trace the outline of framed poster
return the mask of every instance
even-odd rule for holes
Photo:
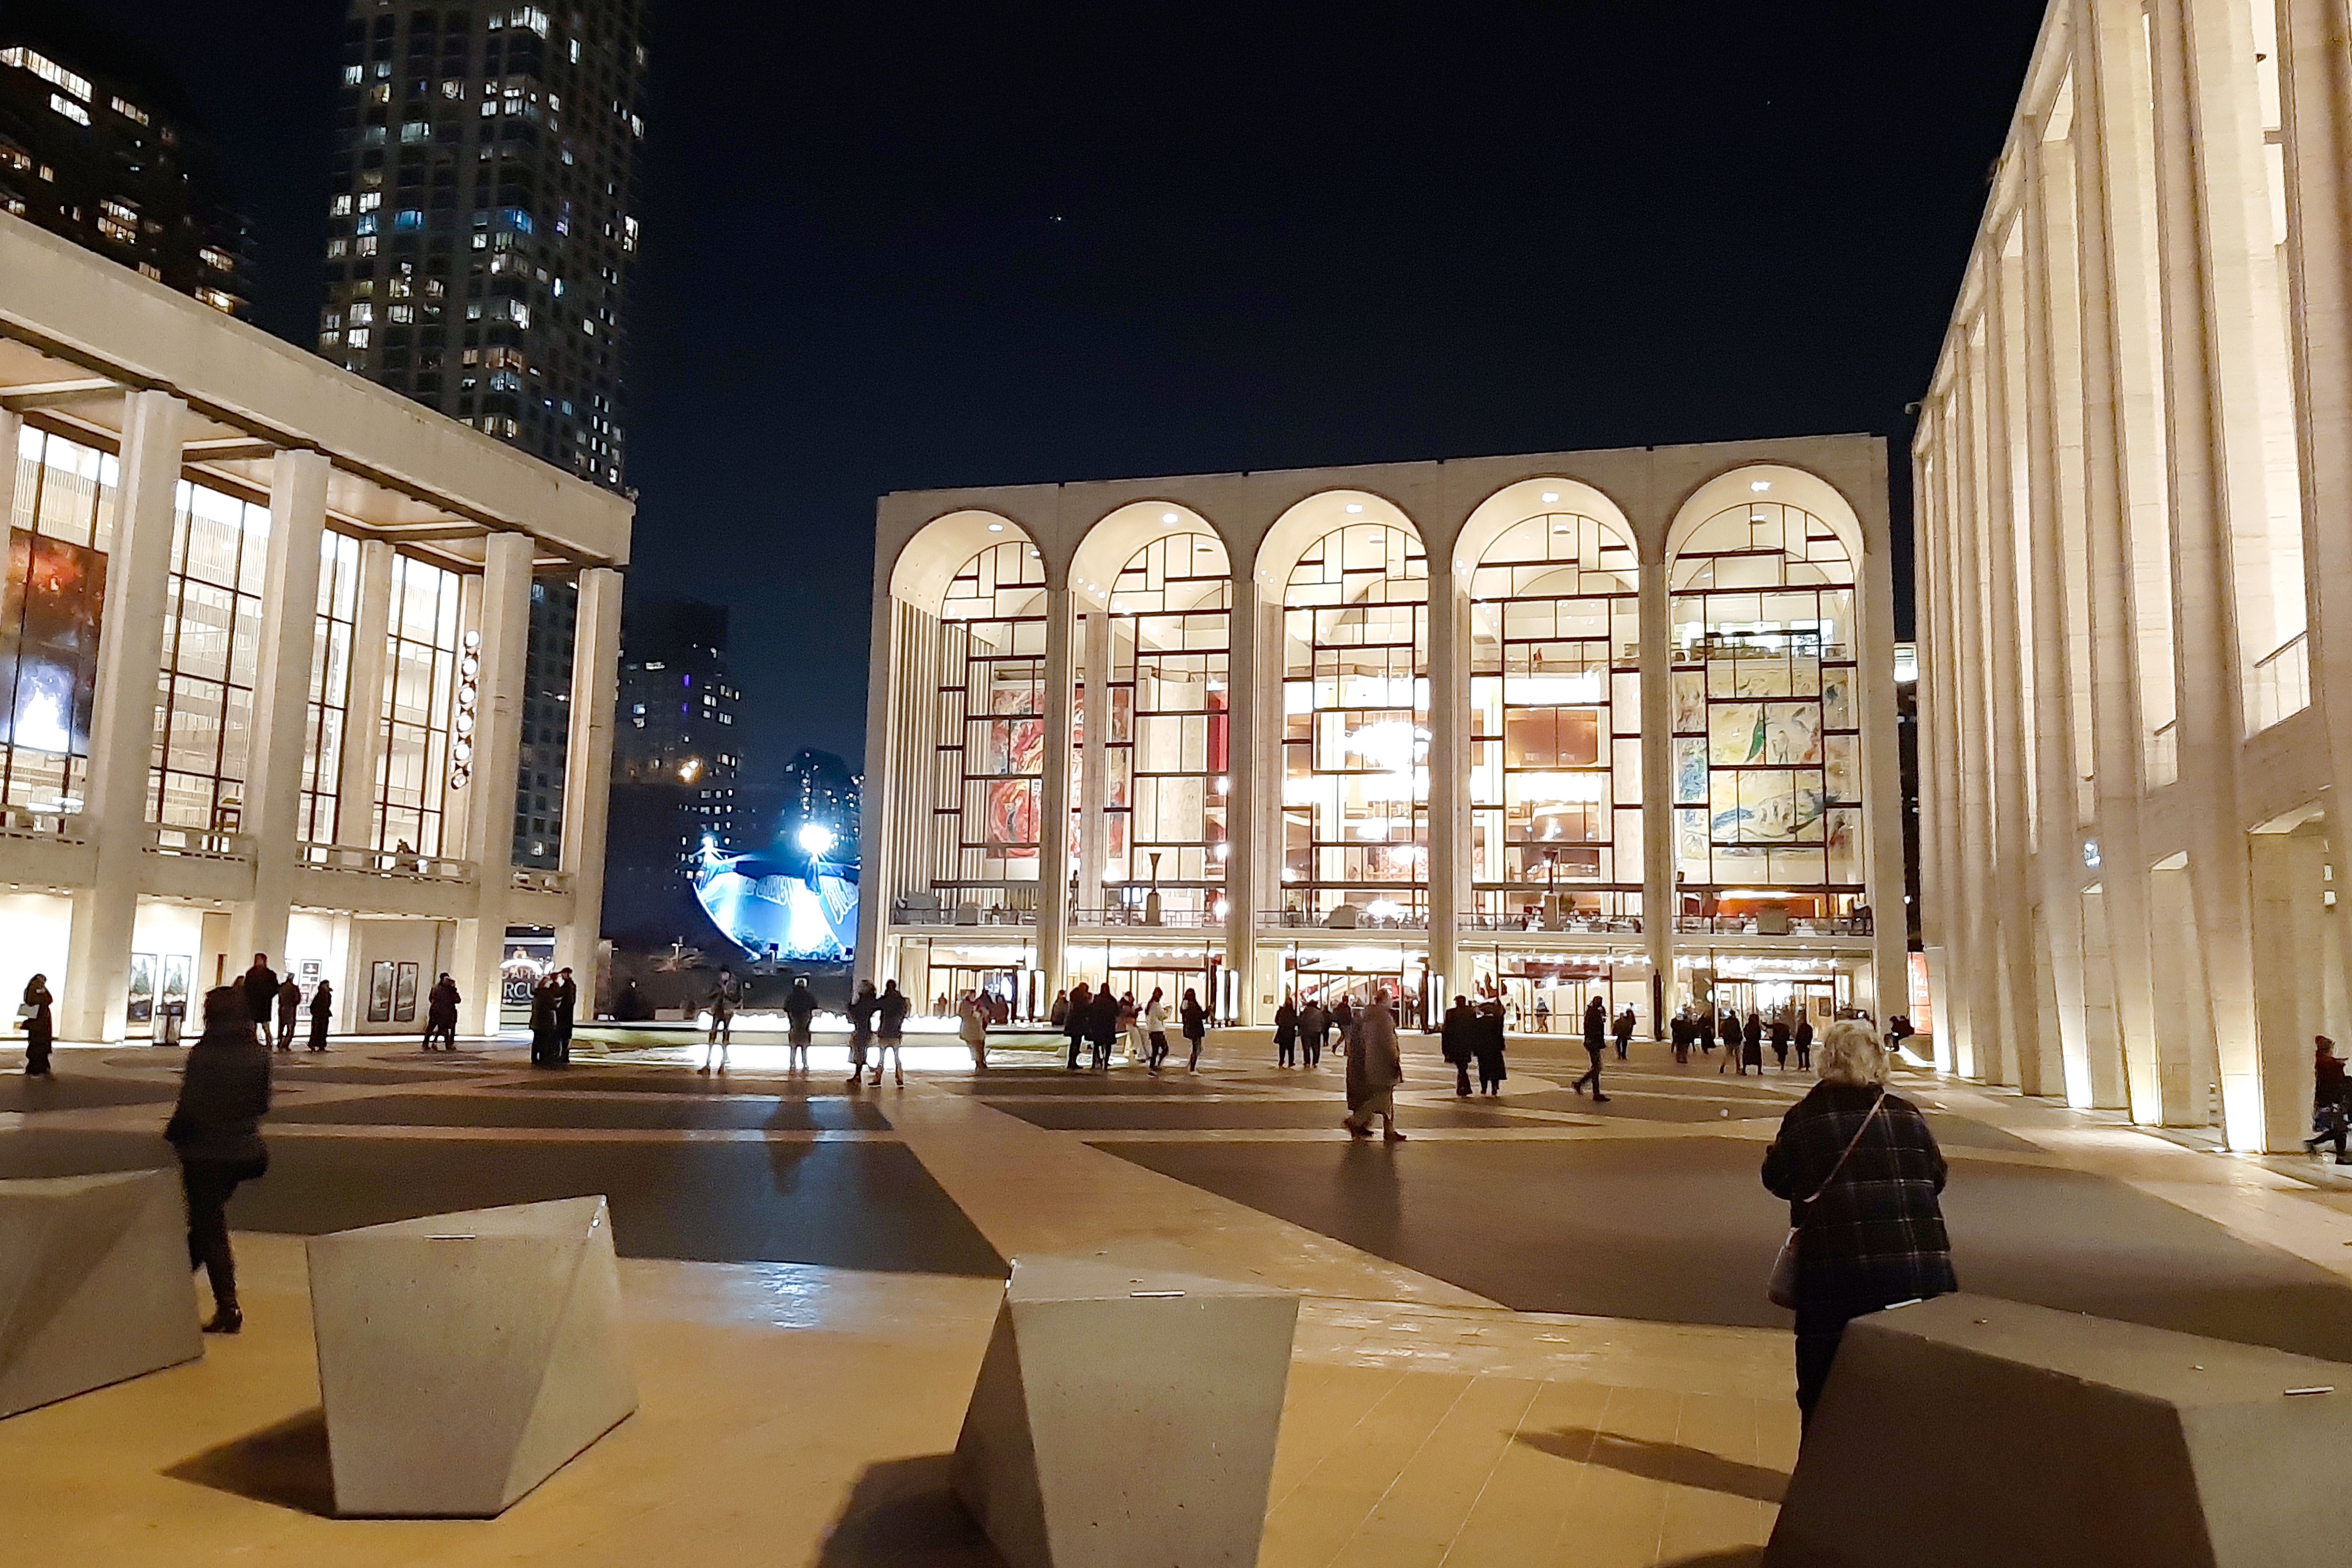
[[[158,969],[156,954],[134,952],[131,959],[126,1020],[131,1025],[149,1023],[152,1020]]]
[[[402,962],[397,964],[394,995],[393,1020],[404,1023],[414,1022],[416,1016],[419,974],[419,965],[414,962]]]
[[[194,960],[192,955],[173,954],[163,956],[162,976],[162,1002],[180,1004],[184,1008],[190,999],[191,984]]]
[[[378,961],[372,965],[366,1020],[373,1023],[391,1022],[394,998],[394,964],[388,961]]]

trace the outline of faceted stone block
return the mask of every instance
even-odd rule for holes
[[[1247,1568],[1257,1560],[1297,1311],[1293,1295],[1223,1280],[1131,1269],[1091,1258],[1016,1258],[956,1449],[952,1487],[1012,1568],[1090,1568],[1151,1563],[1202,1568]]]
[[[0,1417],[194,1359],[203,1354],[198,1311],[187,1247],[185,1211],[177,1175],[170,1171],[139,1171],[58,1178],[0,1181]]]
[[[623,1342],[617,1267],[605,1198],[595,1196],[440,1215],[310,1238],[308,1258],[321,1397],[326,1417],[337,1511],[347,1515],[494,1517],[635,1411],[637,1395]]]
[[[1764,1559],[1767,1568],[2011,1568],[2025,1563],[2094,1568],[2334,1568],[2347,1560],[2343,1500],[2352,1493],[2352,1365],[1958,1293],[1858,1319],[1847,1330]]]

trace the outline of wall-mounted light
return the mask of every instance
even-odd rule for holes
[[[481,636],[478,630],[469,630],[463,635],[458,668],[459,674],[452,727],[451,762],[448,784],[452,791],[466,788],[470,780],[479,690]]]

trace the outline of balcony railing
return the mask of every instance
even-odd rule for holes
[[[1027,927],[1035,925],[1035,911],[998,903],[945,902],[934,894],[900,894],[892,900],[891,921],[895,925],[924,927],[989,926]]]
[[[404,850],[387,851],[359,847],[306,842],[297,846],[298,863],[320,869],[346,874],[444,883],[472,883],[477,878],[477,867],[470,861],[423,855]]]
[[[2299,633],[2255,665],[2248,695],[2247,731],[2250,735],[2267,729],[2307,707],[2311,699],[2307,635]]]
[[[88,831],[79,813],[37,812],[23,806],[0,807],[0,838],[39,842],[86,843],[89,839]]]
[[[148,853],[229,863],[247,863],[253,859],[253,840],[245,835],[205,828],[166,824],[148,824],[143,847]]]
[[[1639,934],[1643,928],[1638,917],[1567,916],[1558,918],[1548,924],[1540,914],[1517,913],[1514,914],[1471,914],[1461,917],[1458,929],[1465,931],[1546,931],[1598,934]]]
[[[1344,905],[1322,914],[1303,910],[1261,910],[1256,922],[1261,929],[1312,929],[1383,931],[1426,931],[1429,919],[1424,911],[1400,912],[1394,915],[1376,915],[1358,906]]]
[[[1789,917],[1778,921],[1768,916],[1749,915],[1727,916],[1681,916],[1676,919],[1676,931],[1690,934],[1828,936],[1868,937],[1874,933],[1874,918],[1868,915],[1843,916],[1825,918]]]
[[[574,890],[574,879],[572,873],[560,870],[533,868],[511,868],[510,872],[510,884],[515,890],[568,895]]]
[[[1091,928],[1222,929],[1226,921],[1212,910],[1191,909],[1164,909],[1153,919],[1143,907],[1117,905],[1073,911],[1070,922],[1075,926]]]

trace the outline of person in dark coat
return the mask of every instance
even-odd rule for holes
[[[1205,1037],[1206,1015],[1194,989],[1187,987],[1179,1012],[1181,1031],[1189,1045],[1188,1072],[1197,1073]]]
[[[1622,1061],[1627,1058],[1630,1041],[1637,1026],[1633,1008],[1629,1005],[1615,1019],[1612,1031],[1617,1058]]]
[[[1958,1289],[1938,1197],[1947,1182],[1948,1166],[1923,1116],[1910,1102],[1886,1091],[1888,1059],[1869,1026],[1841,1019],[1823,1033],[1821,1080],[1786,1113],[1762,1165],[1762,1184],[1790,1205],[1790,1223],[1798,1229],[1795,1313],[1797,1396],[1802,1420],[1809,1421],[1830,1373],[1844,1328],[1854,1318],[1902,1302],[1937,1296]]]
[[[1608,1103],[1608,1097],[1601,1092],[1601,1079],[1602,1062],[1606,1048],[1608,1016],[1606,1007],[1600,996],[1594,995],[1588,1004],[1583,1016],[1583,1041],[1590,1061],[1589,1070],[1571,1085],[1577,1093],[1582,1094],[1589,1082],[1595,1103]]]
[[[26,1077],[52,1077],[51,1058],[53,1040],[53,997],[47,985],[45,973],[35,973],[28,982],[23,994],[24,1014],[18,1026],[26,1035]]]
[[[531,1037],[531,1064],[536,1067],[556,1066],[556,983],[552,974],[537,981],[530,989],[530,1026]]]
[[[427,1027],[423,1047],[428,1051],[435,1048],[434,1041],[438,1037],[443,1043],[441,1049],[454,1051],[456,1032],[462,998],[449,973],[443,971],[428,995]]]
[[[1751,1011],[1745,1023],[1743,1033],[1742,1074],[1752,1066],[1760,1076],[1762,1065],[1761,1056],[1763,1035],[1761,1014]]]
[[[1470,1064],[1478,1058],[1477,1042],[1484,1029],[1477,1013],[1469,1005],[1466,997],[1457,994],[1441,1024],[1441,1052],[1444,1059],[1456,1068],[1456,1097],[1468,1098],[1473,1092],[1468,1071]]]
[[[571,1049],[577,1008],[578,990],[572,969],[566,967],[558,971],[555,979],[554,1013],[556,1059],[558,1065],[568,1067],[571,1063]]]
[[[1299,1023],[1301,1054],[1304,1066],[1310,1068],[1318,1067],[1328,1026],[1328,1014],[1319,1001],[1310,998],[1300,1011]]]
[[[1719,1037],[1726,1053],[1724,1060],[1717,1065],[1719,1076],[1727,1067],[1737,1067],[1743,1076],[1746,1068],[1741,1065],[1742,1048],[1742,1030],[1740,1019],[1735,1009],[1727,1008],[1722,1011],[1719,1026]]]
[[[190,1268],[202,1268],[207,1276],[216,1309],[205,1331],[234,1335],[243,1325],[225,1207],[239,1183],[264,1175],[269,1162],[257,1125],[271,1103],[269,1053],[258,1042],[249,992],[232,984],[208,991],[203,1003],[203,1034],[188,1055],[177,1102],[164,1133],[180,1160],[189,1219]]]
[[[276,994],[276,1036],[279,1050],[289,1050],[301,1003],[301,990],[299,983],[289,972],[283,979]]]
[[[860,982],[847,1013],[851,1026],[849,1047],[851,1066],[847,1085],[854,1088],[859,1084],[872,1043],[874,1019],[879,1005],[879,997],[871,980]]]
[[[879,1085],[886,1057],[890,1059],[897,1084],[903,1086],[903,1023],[911,1008],[911,1001],[900,992],[895,980],[888,980],[877,1005],[877,1045],[871,1079],[871,1085]]]
[[[788,1070],[807,1071],[813,1037],[813,1022],[817,1007],[816,1000],[805,976],[796,977],[783,1003],[788,1023]]]
[[[2345,1062],[2335,1056],[2335,1042],[2325,1035],[2314,1037],[2314,1135],[2303,1141],[2306,1152],[2315,1152],[2321,1144],[2334,1142],[2337,1164],[2352,1164],[2352,1156],[2347,1156],[2347,1139],[2352,1139],[2352,1085],[2348,1085]]]
[[[333,996],[331,983],[322,978],[313,991],[310,1005],[310,1026],[308,1045],[312,1053],[324,1053],[329,1049],[328,1042],[333,1008]]]
[[[1078,1071],[1080,1052],[1091,1026],[1092,1016],[1092,994],[1087,984],[1080,982],[1070,992],[1064,1030],[1067,1040],[1067,1071]]]
[[[252,965],[243,975],[240,983],[257,1037],[265,1046],[271,1045],[270,1024],[279,986],[279,977],[269,967],[267,954],[256,952]],[[289,1049],[289,1042],[278,1042],[278,1049]]]
[[[1770,1026],[1770,1041],[1778,1070],[1785,1071],[1792,1038],[1792,1031],[1786,1015],[1782,1013],[1775,1016]]]
[[[1811,1047],[1815,1038],[1815,1031],[1808,1016],[1801,1012],[1792,1036],[1798,1066],[1801,1070],[1810,1070],[1811,1064]]]
[[[1487,1093],[1499,1093],[1500,1085],[1505,1080],[1506,1018],[1500,1001],[1490,1001],[1480,1009],[1474,1038],[1481,1090]]]
[[[1089,1052],[1089,1066],[1099,1070],[1108,1070],[1120,1034],[1120,1001],[1108,984],[1094,997],[1089,1005],[1087,1036]]]
[[[1292,995],[1286,994],[1275,1015],[1274,1026],[1278,1067],[1295,1067],[1297,1063],[1297,1042],[1299,1020],[1299,1014]]]

